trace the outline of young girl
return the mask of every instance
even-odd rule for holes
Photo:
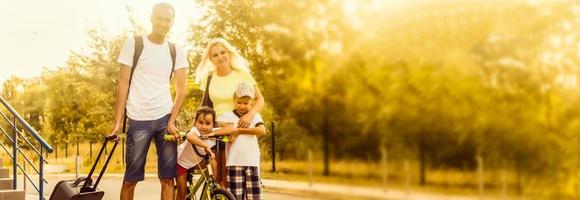
[[[204,159],[196,154],[193,149],[194,148],[192,144],[194,144],[199,151],[209,153],[211,157],[210,163],[214,172],[216,169],[216,163],[214,159],[214,154],[210,149],[214,145],[215,141],[211,140],[201,140],[200,137],[207,134],[211,133],[214,127],[216,116],[215,111],[208,107],[202,107],[196,111],[195,120],[195,127],[191,129],[191,131],[187,133],[185,142],[178,146],[177,171],[176,186],[177,184],[177,199],[181,200],[185,199],[186,191],[186,184],[187,170],[192,168],[198,165],[204,167],[208,164],[200,162]]]

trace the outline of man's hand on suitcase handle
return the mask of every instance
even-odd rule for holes
[[[81,182],[86,181],[87,177],[80,177],[76,179],[75,182],[71,184],[72,185],[70,186],[77,187]]]
[[[104,138],[108,141],[111,141],[118,142],[120,138],[115,132],[114,134],[112,134],[105,137],[107,138]]]
[[[119,140],[118,133],[120,126],[120,124],[119,123],[115,123],[109,135],[106,136],[106,139],[109,140],[114,140],[116,142]]]

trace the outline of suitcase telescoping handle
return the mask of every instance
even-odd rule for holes
[[[117,145],[118,144],[117,135],[112,135],[106,137],[97,157],[89,173],[84,181],[84,183],[81,189],[81,193],[85,192],[89,192],[96,191],[98,184],[104,173],[112,156]],[[102,168],[96,181],[92,188],[90,186],[92,182],[92,178],[91,178],[93,174],[97,164],[106,146],[108,141],[113,141],[115,142],[113,147],[110,153],[110,156],[108,156],[106,161]]]

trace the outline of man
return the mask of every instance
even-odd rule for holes
[[[120,198],[122,200],[133,200],[135,185],[144,179],[144,168],[148,150],[153,139],[157,150],[158,162],[158,175],[161,185],[161,199],[169,200],[174,198],[174,179],[176,175],[176,142],[163,140],[163,136],[167,133],[171,133],[178,139],[178,132],[175,122],[185,97],[186,70],[188,65],[186,57],[182,50],[178,47],[173,54],[173,50],[166,39],[167,34],[173,24],[175,11],[172,6],[166,3],[158,3],[153,8],[150,20],[152,24],[152,32],[146,36],[128,39],[121,50],[118,61],[121,65],[117,95],[114,123],[111,134],[117,134],[123,123],[123,114],[126,109],[128,127],[126,145],[126,168]],[[172,71],[176,93],[175,102],[171,101],[169,84]],[[134,65],[133,60],[135,53],[136,41],[142,41],[142,52]]]

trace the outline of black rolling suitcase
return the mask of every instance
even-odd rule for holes
[[[109,162],[112,156],[109,156],[106,161],[100,172],[98,177],[94,183],[94,185],[91,177],[102,154],[106,146],[108,141],[112,141],[116,142],[115,143],[109,155],[112,155],[119,141],[113,141],[116,139],[116,134],[110,137],[106,137],[103,145],[87,177],[80,177],[77,179],[70,180],[66,180],[58,182],[50,197],[50,200],[101,200],[104,195],[104,191],[100,191],[97,186],[104,173]]]

